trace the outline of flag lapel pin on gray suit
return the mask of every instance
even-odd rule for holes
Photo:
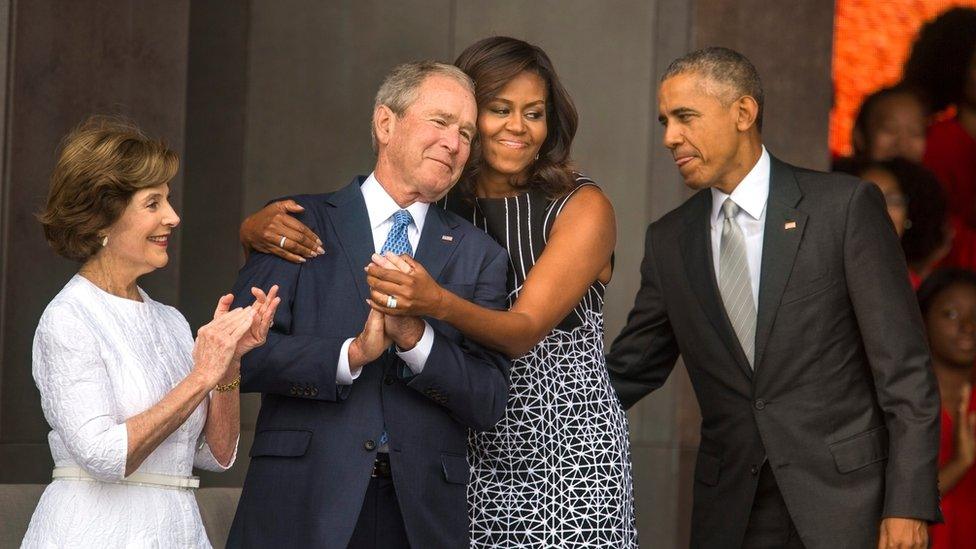
[[[796,221],[789,221],[784,224],[784,229],[787,230],[791,230],[796,229],[797,225]]]
[[[453,236],[447,235],[442,235],[441,239],[446,242],[453,242],[454,239]]]

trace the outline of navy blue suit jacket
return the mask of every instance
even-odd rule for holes
[[[467,547],[469,534],[465,492],[470,470],[466,458],[467,429],[486,430],[502,417],[507,402],[509,361],[464,337],[453,327],[428,318],[436,337],[422,374],[416,375],[392,352],[365,366],[352,386],[336,385],[336,368],[343,341],[360,333],[368,313],[365,271],[374,247],[366,206],[360,188],[362,177],[341,190],[330,194],[292,197],[306,209],[299,218],[322,238],[326,253],[303,264],[293,264],[268,254],[253,253],[241,270],[234,290],[236,306],[252,301],[249,288],[279,285],[282,299],[266,344],[245,355],[242,364],[242,391],[263,393],[248,473],[229,539],[230,547],[346,547],[356,525],[382,431],[387,430],[393,476],[409,540],[413,547]],[[428,211],[415,257],[443,287],[480,305],[498,310],[505,306],[508,255],[484,233],[452,213],[433,206]]]

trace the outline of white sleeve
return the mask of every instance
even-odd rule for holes
[[[41,396],[42,409],[49,424],[59,435],[77,465],[96,478],[108,481],[120,480],[124,476],[127,454],[127,431],[125,421],[118,421],[112,405],[114,399],[107,370],[99,354],[99,346],[89,325],[79,319],[69,306],[53,307],[45,312],[36,331],[33,346],[33,376]]]
[[[434,340],[434,332],[431,326],[424,320],[425,327],[422,337],[412,349],[405,351],[401,351],[397,350],[397,354],[407,365],[415,375],[419,375],[423,370],[432,348]]]
[[[348,353],[349,348],[354,338],[350,338],[345,341],[340,350],[336,375],[336,384],[341,385],[350,385],[358,378],[362,371],[361,367],[354,375],[352,372],[349,364]]]

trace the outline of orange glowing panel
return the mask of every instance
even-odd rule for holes
[[[836,0],[835,11],[833,54],[834,104],[830,115],[829,144],[831,152],[835,157],[850,155],[850,137],[854,119],[863,98],[880,88],[897,83],[901,77],[902,68],[918,30],[925,23],[953,6],[976,6],[976,0]]]

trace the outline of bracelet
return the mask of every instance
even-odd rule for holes
[[[240,386],[241,381],[241,377],[239,374],[235,380],[227,384],[218,384],[213,388],[218,392],[225,392],[230,391],[236,389]]]

